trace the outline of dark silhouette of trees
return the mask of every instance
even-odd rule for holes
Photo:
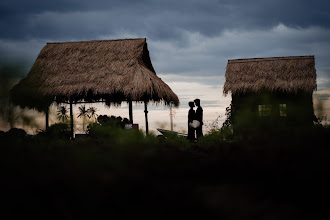
[[[79,110],[78,116],[76,117],[84,119],[83,120],[83,130],[85,130],[85,126],[86,118],[90,118],[89,113],[88,115],[88,110],[87,110],[85,105],[83,105],[78,108]]]
[[[96,114],[97,108],[93,107],[91,107],[87,109],[88,115],[89,113],[89,118],[95,119],[94,120],[94,122],[97,120],[98,114]]]
[[[68,119],[68,109],[64,106],[62,106],[58,108],[57,115],[57,119],[63,122],[63,123],[67,121]]]
[[[227,108],[226,106],[226,111],[225,115],[226,117],[225,121],[224,121],[222,126],[224,127],[228,127],[227,128],[231,126],[232,126],[232,115],[233,109],[232,102]]]

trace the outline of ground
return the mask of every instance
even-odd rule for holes
[[[16,138],[1,134],[1,155],[0,153],[2,214],[5,218],[22,217],[30,217],[48,219],[112,218],[150,218],[157,219],[180,218],[262,219],[320,219],[323,214],[328,215],[327,201],[330,195],[327,178],[330,168],[330,153],[328,145],[329,129],[321,129],[307,134],[290,134],[291,139],[285,138],[263,139],[238,139],[224,140],[213,137],[219,134],[214,133],[202,139],[196,144],[177,137],[162,139],[153,136],[147,137],[138,132],[117,131],[114,136],[93,137],[82,140],[69,140],[64,138],[42,135],[31,137],[22,136]]]

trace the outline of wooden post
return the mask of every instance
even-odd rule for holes
[[[170,103],[170,121],[171,131],[173,131],[173,116],[172,107],[172,103]]]
[[[49,127],[49,106],[45,112],[46,126],[46,131]]]
[[[73,121],[73,112],[72,101],[70,98],[70,120],[71,134],[72,140],[74,138],[74,134]]]
[[[145,116],[146,130],[146,134],[148,134],[148,129],[149,131],[148,126],[148,114],[147,105],[147,101],[145,101],[144,104],[145,108],[144,113],[145,111]]]
[[[129,117],[130,123],[134,124],[133,123],[133,113],[132,100],[129,100]]]

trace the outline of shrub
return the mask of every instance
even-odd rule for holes
[[[68,124],[64,123],[56,123],[52,125],[44,132],[44,135],[50,138],[54,138],[69,139],[71,135],[70,129]]]
[[[25,131],[25,130],[18,128],[11,128],[10,130],[6,132],[6,136],[13,138],[23,138],[28,134]]]
[[[118,127],[124,128],[125,124],[129,123],[129,120],[126,118],[123,119],[122,117],[118,116],[119,117],[112,116],[110,117],[106,115],[99,115],[97,119],[98,123],[103,126]]]
[[[214,129],[212,130],[207,134],[202,137],[198,140],[198,146],[202,149],[207,150],[211,150],[225,142],[230,142],[234,140],[234,137],[232,128],[229,126],[230,127],[223,126],[222,128],[218,129]]]

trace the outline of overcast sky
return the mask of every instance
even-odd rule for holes
[[[227,59],[261,57],[309,55],[315,55],[318,79],[318,97],[329,101],[330,74],[330,1],[324,0],[305,1],[301,0],[171,0],[164,1],[156,0],[122,0],[118,1],[108,0],[9,0],[0,0],[0,58],[7,60],[22,60],[26,62],[27,70],[23,75],[27,73],[42,48],[47,42],[129,38],[141,37],[147,39],[152,62],[157,73],[178,95],[182,104],[179,111],[183,112],[181,117],[185,117],[186,105],[189,100],[200,97],[206,108],[210,108],[207,113],[212,116],[207,119],[212,120],[216,114],[222,114],[231,100],[222,96],[222,90]],[[177,115],[177,121],[185,121],[186,119],[179,119]]]

